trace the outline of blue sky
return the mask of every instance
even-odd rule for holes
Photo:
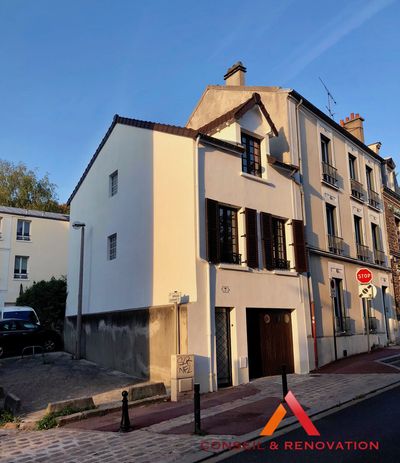
[[[0,158],[25,163],[42,175],[47,172],[58,187],[60,200],[66,201],[115,114],[142,119],[184,125],[206,84],[222,84],[226,68],[241,59],[247,68],[247,84],[252,85],[275,85],[294,88],[320,108],[325,109],[326,95],[318,77],[323,79],[336,99],[336,121],[356,111],[364,117],[366,143],[382,141],[382,155],[393,156],[400,166],[398,131],[400,56],[400,0],[301,1],[297,0],[229,1],[162,1],[142,2],[123,0],[34,0],[0,0]]]

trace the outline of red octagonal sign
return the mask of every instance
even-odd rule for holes
[[[365,268],[362,268],[357,271],[356,276],[359,283],[364,284],[370,283],[373,277],[373,275],[371,271],[369,269]]]

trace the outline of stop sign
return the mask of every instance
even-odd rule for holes
[[[364,284],[370,283],[373,277],[373,275],[371,271],[369,269],[365,268],[362,268],[357,271],[356,276],[359,283]]]

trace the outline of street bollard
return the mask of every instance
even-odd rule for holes
[[[287,396],[288,391],[287,376],[286,365],[282,365],[282,390],[283,398],[282,400],[284,403],[285,399],[286,394]]]
[[[128,393],[125,389],[122,393],[123,398],[122,401],[122,414],[119,432],[129,432],[131,429],[131,427],[129,415],[128,400],[127,395],[128,397]]]
[[[194,385],[194,433],[198,435],[202,435],[201,429],[201,425],[200,404],[200,384],[196,383]]]

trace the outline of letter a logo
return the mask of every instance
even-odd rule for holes
[[[285,397],[285,402],[289,407],[309,436],[319,436],[320,434],[304,410],[291,391],[289,391]],[[273,435],[273,434],[280,423],[285,416],[287,412],[283,405],[281,403],[277,408],[260,434],[262,436],[269,436]]]

